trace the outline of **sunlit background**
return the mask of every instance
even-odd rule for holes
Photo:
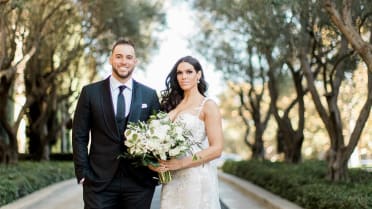
[[[135,71],[134,78],[154,88],[159,92],[165,88],[165,78],[173,66],[179,58],[189,55],[193,56],[201,62],[209,87],[208,92],[208,96],[218,101],[217,95],[221,93],[226,87],[221,76],[221,72],[215,70],[213,65],[206,60],[204,56],[195,51],[190,45],[189,40],[195,35],[196,29],[195,31],[196,26],[194,21],[193,12],[188,4],[182,1],[166,1],[164,6],[167,13],[167,26],[165,30],[157,34],[160,38],[160,48],[151,59],[150,63],[143,69],[139,69]],[[110,75],[111,71],[111,67],[106,65],[103,74],[104,77]],[[141,57],[138,57],[139,61],[141,61]]]
[[[248,38],[254,35],[237,30],[243,28],[243,22],[239,18],[234,22],[227,24],[225,19],[213,16],[213,13],[192,7],[192,3],[187,1],[174,0],[164,2],[162,9],[166,15],[166,25],[163,30],[153,30],[149,36],[144,38],[139,48],[138,58],[141,63],[133,74],[135,79],[154,88],[159,92],[164,89],[164,82],[168,73],[179,58],[188,55],[196,57],[202,64],[206,79],[209,85],[208,96],[215,100],[220,106],[223,117],[223,123],[225,138],[225,152],[245,158],[252,158],[252,145],[255,141],[256,125],[248,108],[244,108],[238,95],[239,90],[244,96],[246,106],[252,105],[248,102],[248,92],[252,89],[263,92],[261,104],[263,119],[270,106],[270,98],[267,81],[261,83],[259,78],[250,83],[243,66],[249,65],[244,51],[249,49],[248,39],[252,45],[258,44]],[[366,65],[359,60],[358,64],[350,64],[352,71],[345,73],[345,77],[340,89],[340,95],[337,102],[343,120],[343,135],[347,144],[354,128],[368,91],[367,87]],[[77,96],[82,86],[92,81],[100,80],[111,74],[111,68],[105,56],[96,56],[109,47],[99,45],[99,41],[95,40],[86,50],[92,53],[73,64],[83,71],[69,77],[73,80],[74,76],[80,81],[73,81],[63,82],[64,78],[58,77],[61,86],[67,89],[71,87],[73,92],[69,93],[75,98],[64,111],[67,115],[57,115],[65,120],[69,120],[73,113]],[[308,93],[304,96],[305,110],[304,140],[301,151],[304,159],[325,159],[330,145],[329,135],[314,105],[312,96]],[[350,166],[359,166],[361,162],[372,159],[372,120],[370,115],[367,121],[350,161]],[[277,123],[271,115],[262,136],[265,158],[274,161],[282,161],[284,157],[277,140]],[[277,107],[284,108],[278,112],[281,117],[285,112],[285,108],[289,106],[296,96],[287,66],[283,68],[286,73],[279,75],[278,82],[279,90],[282,94],[277,101]],[[19,64],[18,68],[14,94],[14,115],[12,119],[15,120],[26,101],[24,80],[25,66]],[[51,152],[71,152],[70,130],[62,126],[57,141],[52,144]],[[28,153],[28,140],[26,136],[28,118],[23,115],[17,135],[20,153]],[[60,53],[72,48],[75,39],[69,40],[53,54],[55,67],[61,62]],[[265,68],[269,65],[254,53],[259,49],[253,48],[251,60],[253,60],[253,69]],[[21,36],[15,40],[17,46],[15,63],[23,59],[26,55],[22,47]],[[297,128],[298,114],[290,112],[290,118],[295,130]],[[155,49],[150,37],[158,39],[158,49],[147,53],[141,50]],[[200,38],[204,28],[212,36],[207,39]],[[332,46],[334,40],[330,38],[324,41],[326,47]],[[294,23],[293,34],[300,30],[299,23]],[[321,100],[325,105],[324,90],[319,90]],[[110,41],[107,45],[111,44],[114,34],[104,34]],[[320,31],[324,36],[332,37],[333,33],[325,31]],[[322,89],[322,80],[314,82],[317,88]],[[224,57],[223,51],[230,52],[231,57]],[[364,32],[367,38],[371,36],[370,32]],[[118,16],[125,16],[125,12],[119,12]],[[107,28],[107,30],[120,30],[120,28]],[[216,47],[216,43],[223,43],[220,48]],[[41,88],[47,88],[49,84],[43,84]],[[279,57],[279,53],[274,50],[273,54]],[[279,36],[288,31],[282,31],[277,34]],[[222,53],[211,53],[215,50]],[[234,76],[226,77],[230,73]],[[134,11],[132,15],[139,14]],[[74,29],[80,32],[80,28]]]

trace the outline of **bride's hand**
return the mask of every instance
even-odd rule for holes
[[[161,173],[159,172],[165,172],[166,171],[165,167],[160,164],[159,166],[154,166],[150,164],[148,166],[149,169],[155,172]]]
[[[164,171],[173,170],[179,170],[183,168],[183,165],[182,160],[178,159],[172,159],[170,160],[164,161],[160,161],[160,167],[162,167],[166,170]]]

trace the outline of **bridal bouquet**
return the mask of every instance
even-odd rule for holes
[[[148,122],[129,123],[125,132],[126,139],[124,143],[127,147],[128,154],[133,158],[139,160],[140,164],[146,166],[150,164],[154,166],[159,166],[158,159],[165,160],[176,157],[183,156],[185,153],[192,152],[191,148],[192,144],[189,138],[191,134],[184,126],[182,123],[174,122],[171,121],[167,113],[159,112],[157,114],[151,115]],[[159,179],[160,183],[168,183],[171,179],[171,175],[170,171],[159,173]]]

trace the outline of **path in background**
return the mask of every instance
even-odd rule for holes
[[[76,184],[76,179],[72,179],[55,184],[35,192],[12,203],[2,207],[0,209],[74,209],[83,209],[82,191],[82,187]],[[220,180],[219,187],[222,204],[221,203],[222,209],[244,209],[248,208],[253,209],[268,209],[269,207],[255,198],[248,197],[237,188],[230,184]],[[158,186],[155,192],[153,202],[151,209],[159,209],[160,203],[160,194],[161,186]]]
[[[155,191],[155,193],[153,199],[152,205],[150,209],[159,209],[160,205],[159,206],[160,202],[160,196],[161,186],[158,186]],[[228,208],[222,201],[221,203],[221,209],[235,209],[235,208]],[[239,209],[237,207],[236,209]]]
[[[82,198],[82,188],[79,184],[78,186],[75,179],[76,178],[58,183],[52,185],[37,191],[18,200],[12,203],[2,207],[0,209],[52,209],[84,209]]]
[[[270,208],[263,202],[259,201],[256,199],[247,195],[242,193],[238,188],[234,187],[231,185],[220,179],[219,182],[220,194],[221,200],[224,204],[228,206],[228,209],[248,209],[246,208],[253,209],[265,209]]]

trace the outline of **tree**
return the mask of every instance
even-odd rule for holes
[[[90,49],[98,61],[101,56],[106,57],[109,53],[110,43],[123,34],[138,41],[139,49],[145,45],[148,50],[151,33],[150,27],[157,18],[156,7],[151,7],[144,2],[140,1],[134,4],[130,2],[116,1],[107,2],[99,1],[87,1],[80,4],[75,4],[74,10],[70,6],[72,2],[62,1],[58,3],[49,1],[43,2],[38,1],[37,4],[50,5],[50,10],[56,12],[49,18],[48,30],[53,32],[46,34],[41,45],[40,49],[26,68],[25,78],[27,93],[27,97],[34,100],[30,106],[29,111],[27,115],[30,122],[27,133],[30,139],[29,151],[32,158],[37,160],[48,159],[49,153],[50,145],[56,141],[56,133],[64,123],[59,123],[56,117],[58,112],[57,105],[65,100],[72,93],[64,94],[60,94],[62,81],[57,78],[68,71],[76,71],[77,69],[69,66],[77,59],[82,56],[85,50]],[[38,29],[30,31],[30,38],[39,38]],[[86,21],[89,21],[89,25],[81,25],[82,31],[76,31],[73,29]],[[79,13],[79,9],[88,11],[87,19]],[[141,30],[141,26],[147,26],[145,31]],[[139,50],[139,57],[141,53],[146,57],[144,52]],[[96,68],[91,70],[96,73]],[[97,42],[96,46],[91,44]],[[48,7],[41,7],[47,10]],[[36,4],[32,6],[38,8]],[[36,24],[38,21],[32,20]],[[84,39],[89,40],[84,43]],[[86,31],[87,37],[84,36]]]
[[[25,93],[26,101],[15,123],[4,118],[8,118],[1,116],[1,123],[11,139],[10,144],[17,144],[16,134],[19,124],[26,111],[29,123],[27,133],[30,140],[29,153],[35,160],[48,159],[50,146],[57,139],[60,129],[70,120],[66,115],[71,115],[71,108],[62,108],[62,106],[71,106],[78,90],[81,85],[94,79],[102,60],[110,53],[111,43],[118,37],[124,35],[135,40],[137,44],[139,56],[143,55],[144,59],[142,63],[146,62],[152,51],[151,46],[155,50],[157,41],[152,32],[160,29],[164,22],[164,16],[161,10],[161,1],[150,2],[146,1],[112,1],[108,2],[102,1],[59,1],[33,0],[31,1],[11,1],[1,5],[3,10],[8,16],[0,23],[7,26],[1,36],[3,40],[11,39],[10,43],[2,40],[3,48],[10,49],[4,55],[0,54],[9,63],[14,63],[16,48],[27,54],[16,66],[6,67],[1,63],[0,77],[6,82],[1,82],[0,91],[2,98],[11,98],[16,72],[22,66],[24,70]],[[9,114],[7,107],[2,105],[0,109],[4,115]],[[17,147],[12,147],[15,157],[17,153]],[[0,100],[6,104],[8,101]]]
[[[342,117],[339,104],[340,87],[346,75],[352,73],[356,69],[360,62],[354,51],[348,44],[348,38],[342,34],[338,33],[336,28],[329,24],[318,24],[316,29],[309,33],[308,40],[308,45],[318,45],[317,49],[311,52],[301,49],[300,52],[301,64],[307,80],[308,86],[316,108],[325,126],[330,138],[330,146],[327,157],[328,163],[328,178],[334,181],[348,180],[347,163],[360,138],[363,129],[369,116],[372,102],[371,97],[371,83],[370,79],[371,73],[367,73],[368,80],[367,85],[368,92],[363,107],[361,108],[354,127],[351,134],[348,139],[343,134],[346,121],[342,121]],[[353,3],[352,12],[353,16],[352,23],[363,29],[365,22],[359,20],[368,12],[363,10],[371,7],[369,2],[358,1]],[[319,92],[315,85],[314,81],[316,78],[315,73],[317,70],[323,78],[323,91]],[[315,58],[312,62],[308,57],[308,53],[312,53]],[[325,102],[321,100],[320,93],[325,94]]]
[[[367,0],[366,1],[362,0],[357,1],[347,0],[342,0],[342,7],[340,4],[341,1],[337,1],[337,3],[333,0],[323,0],[324,6],[332,21],[344,36],[354,49],[361,57],[367,66],[368,70],[372,73],[372,36],[369,35],[370,39],[369,42],[363,39],[362,30],[366,30],[365,32],[372,31],[371,19],[372,15],[371,6],[371,2]],[[341,14],[339,10],[342,10]]]
[[[201,18],[199,19],[205,29],[204,45],[198,45],[207,48],[204,54],[215,58],[216,66],[221,66],[225,69],[237,69],[233,72],[241,72],[239,80],[245,78],[241,74],[246,75],[243,67],[231,67],[240,62],[247,64],[240,60],[246,60],[247,46],[253,47],[255,55],[264,57],[266,64],[270,94],[272,102],[272,112],[278,124],[278,130],[280,134],[285,136],[283,142],[284,148],[298,153],[291,155],[295,152],[285,152],[286,158],[298,161],[303,139],[304,117],[303,113],[305,106],[303,98],[306,92],[310,92],[315,106],[329,136],[330,147],[328,153],[328,178],[334,181],[347,180],[347,162],[355,147],[358,142],[369,116],[371,108],[371,85],[369,80],[366,86],[367,92],[363,106],[360,110],[351,134],[346,139],[344,135],[346,121],[342,121],[342,113],[339,107],[340,88],[347,76],[352,75],[357,68],[365,63],[369,70],[366,77],[370,77],[370,58],[371,48],[366,38],[371,42],[371,1],[343,1],[342,16],[337,13],[340,3],[336,4],[331,1],[294,1],[290,0],[278,1],[274,0],[260,1],[252,0],[248,2],[240,1],[226,2],[222,1],[204,2],[196,2],[195,6],[202,9],[207,20]],[[288,106],[279,108],[279,104],[285,92],[279,91],[278,86],[280,75],[291,75],[295,96]],[[231,47],[216,44],[222,39],[227,39]],[[297,105],[297,125],[293,119],[294,114],[289,114]],[[328,13],[336,17],[329,18]],[[233,71],[223,70],[227,74]],[[363,62],[355,55],[360,55]],[[236,76],[240,74],[232,74]]]
[[[293,67],[282,68],[285,62],[289,63],[294,55],[289,53],[287,48],[293,37],[289,32],[282,32],[288,30],[293,23],[288,21],[288,15],[290,6],[286,6],[287,0],[281,4],[275,4],[270,1],[252,1],[246,2],[229,2],[219,1],[211,3],[203,2],[199,2],[195,3],[197,8],[206,12],[205,16],[206,22],[201,21],[203,24],[205,37],[202,43],[209,42],[211,46],[202,46],[204,50],[206,48],[213,53],[202,53],[214,58],[216,65],[225,67],[219,69],[224,71],[226,79],[241,80],[243,79],[250,84],[251,91],[247,101],[242,100],[242,107],[248,106],[248,102],[253,107],[251,117],[255,121],[256,135],[256,140],[257,144],[262,144],[262,136],[267,124],[269,113],[274,115],[279,127],[278,144],[283,144],[286,162],[299,162],[301,159],[301,149],[303,140],[304,118],[304,106],[303,97],[306,92],[302,84],[302,74],[300,70],[295,71]],[[292,74],[293,82],[293,87],[296,91],[297,95],[287,107],[278,107],[280,96],[286,90],[278,86],[277,81],[279,76],[287,76]],[[267,110],[266,114],[260,109],[258,105],[262,96],[254,95],[259,92],[255,89],[265,85],[267,81],[271,99],[271,108]],[[293,126],[293,121],[290,117],[289,113],[293,112],[293,108],[298,106],[298,125]],[[257,68],[252,68],[249,63],[252,58],[256,60],[253,64]],[[219,45],[215,43],[228,38],[228,40]],[[257,57],[263,61],[257,63]],[[279,112],[286,112],[282,117]],[[285,73],[286,69],[290,74]],[[296,131],[294,127],[299,127]],[[287,78],[282,81],[288,81]]]
[[[252,149],[252,158],[263,159],[265,154],[263,140],[263,134],[270,117],[270,108],[264,108],[265,104],[263,100],[265,94],[267,94],[265,82],[267,78],[266,73],[267,70],[264,65],[256,66],[257,56],[253,53],[258,50],[255,46],[251,46],[249,42],[250,40],[247,34],[250,27],[243,20],[239,18],[245,16],[240,13],[245,9],[237,11],[227,9],[237,5],[222,1],[217,4],[210,2],[196,2],[194,6],[200,11],[203,16],[199,17],[201,27],[201,31],[195,39],[196,40],[194,46],[198,46],[198,50],[216,65],[223,74],[226,80],[230,80],[235,83],[234,86],[242,86],[247,83],[250,89],[237,88],[235,91],[240,103],[239,115],[242,119],[246,129],[244,139],[246,145]],[[251,120],[253,122],[255,130],[253,140],[249,140]],[[212,15],[212,11],[217,13]]]
[[[286,2],[267,4],[267,2],[261,2],[261,10],[252,10],[252,13],[257,16],[258,23],[252,23],[254,26],[250,33],[254,38],[254,43],[259,49],[258,53],[263,55],[268,66],[268,87],[271,99],[271,109],[278,126],[277,133],[278,153],[284,153],[284,161],[292,163],[299,163],[302,159],[302,146],[304,139],[305,115],[304,117],[305,109],[304,97],[306,93],[306,88],[303,84],[303,73],[296,63],[296,45],[302,45],[301,36],[293,29],[296,21],[300,21],[293,8],[297,8],[295,3]],[[306,3],[301,5],[306,8]],[[260,17],[268,17],[266,18],[258,18]]]
[[[33,55],[38,47],[38,42],[29,42],[30,47],[26,50],[22,51],[21,55],[16,54],[19,50],[17,43],[21,43],[25,41],[24,35],[25,33],[23,26],[25,20],[24,1],[0,1],[0,12],[1,16],[0,21],[0,87],[0,126],[4,133],[2,136],[7,140],[2,139],[3,149],[7,151],[10,164],[18,161],[18,152],[17,133],[24,113],[27,107],[27,103],[23,105],[19,113],[14,118],[12,111],[14,103],[14,86],[17,74],[22,72],[26,64]]]
[[[239,109],[239,114],[242,119],[246,129],[244,137],[244,141],[252,151],[252,159],[265,159],[265,154],[263,137],[264,131],[267,127],[268,122],[271,115],[271,111],[270,107],[265,107],[266,102],[264,99],[266,87],[266,76],[264,75],[265,71],[263,67],[259,67],[259,70],[256,71],[259,72],[259,78],[262,82],[260,86],[257,82],[258,78],[252,79],[255,69],[252,64],[252,59],[249,59],[247,68],[246,68],[249,72],[250,76],[248,80],[249,85],[248,88],[244,88],[244,84],[235,91],[238,96],[240,103]],[[249,142],[250,126],[250,118],[252,119],[255,127],[254,138],[253,143]],[[247,116],[246,112],[248,112],[250,116]],[[234,87],[231,89],[235,89]]]

